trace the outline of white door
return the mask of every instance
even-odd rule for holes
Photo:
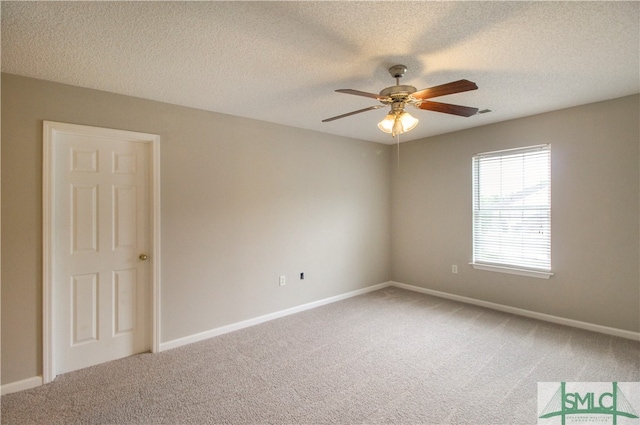
[[[51,150],[52,160],[51,240],[52,258],[51,276],[53,367],[54,375],[151,350],[151,312],[150,261],[150,174],[151,144],[117,136],[104,129],[98,129],[92,135],[89,127],[84,127],[82,132],[54,132]]]

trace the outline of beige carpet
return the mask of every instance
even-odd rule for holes
[[[640,343],[538,321],[398,289],[388,288],[159,354],[145,354],[62,375],[49,385],[2,397],[2,424],[377,424],[536,424],[537,381],[640,381]]]

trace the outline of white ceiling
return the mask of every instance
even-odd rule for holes
[[[393,137],[378,130],[376,124],[386,115],[387,107],[327,123],[320,120],[377,104],[375,99],[333,92],[343,87],[376,93],[395,82],[386,70],[396,63],[409,67],[401,83],[415,86],[418,90],[464,78],[477,83],[479,90],[431,99],[490,110],[494,112],[466,118],[428,111],[409,109],[421,121],[414,130],[400,137],[405,141],[640,92],[640,2],[434,2],[430,1],[318,2],[10,2],[2,1],[2,71],[27,76],[377,142],[394,143]]]

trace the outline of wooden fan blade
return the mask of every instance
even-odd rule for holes
[[[477,85],[470,81],[464,79],[437,86],[436,86],[418,91],[412,94],[413,97],[417,99],[427,99],[452,94],[478,89]]]
[[[337,89],[336,92],[355,95],[369,97],[369,98],[373,98],[378,100],[382,100],[387,99],[387,97],[378,95],[379,94],[370,93],[357,90],[349,89]]]
[[[418,107],[421,109],[450,114],[467,117],[474,115],[478,112],[478,108],[462,106],[458,105],[436,102],[430,101],[423,101]]]
[[[322,122],[328,122],[346,117],[371,110],[377,109],[387,106],[385,105],[375,105],[370,107],[359,110],[354,111],[340,115],[326,119],[322,120]]]

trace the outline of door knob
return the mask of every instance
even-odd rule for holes
[[[140,260],[144,261],[148,259],[148,256],[145,254],[140,254],[139,257]]]

